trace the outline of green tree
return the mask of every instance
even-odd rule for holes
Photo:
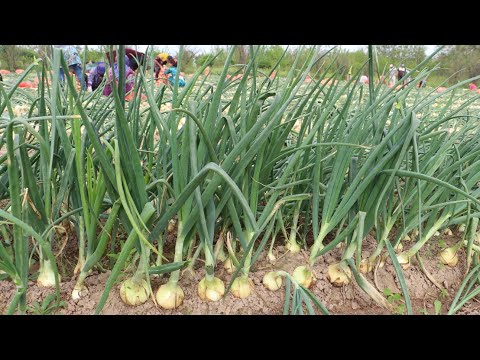
[[[451,76],[447,84],[453,84],[466,79],[480,75],[480,45],[448,45],[437,55],[435,60],[440,63],[440,69],[437,74],[445,78]]]
[[[258,55],[258,64],[259,68],[268,69],[272,68],[278,61],[283,54],[284,50],[280,45],[270,45],[272,46],[267,46],[260,50],[260,52]]]
[[[246,64],[249,56],[249,46],[247,45],[236,45],[233,57],[233,63],[242,64]]]
[[[104,52],[103,52],[99,49],[95,49],[87,48],[87,49],[81,52],[80,55],[82,62],[85,54],[86,63],[90,61],[95,62],[106,61],[106,56]]]
[[[31,46],[9,45],[0,45],[0,61],[1,67],[6,67],[8,70],[13,71],[19,68],[25,68],[33,62],[34,58],[38,58],[39,56],[38,52],[34,50]]]
[[[19,49],[17,45],[1,45],[0,48],[0,58],[2,65],[2,67],[5,67],[9,69],[7,70],[14,71],[17,67],[17,61],[18,53]]]
[[[407,67],[413,67],[424,60],[426,56],[426,45],[377,45],[375,46],[379,59],[379,69],[389,65],[386,63],[391,63],[397,66],[404,62]]]

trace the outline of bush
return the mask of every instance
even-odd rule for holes
[[[90,62],[88,61],[96,62],[105,61],[106,57],[105,53],[102,53],[104,52],[98,50],[94,50],[88,49],[86,53],[85,62]],[[80,54],[82,61],[83,62],[85,51],[82,51]]]

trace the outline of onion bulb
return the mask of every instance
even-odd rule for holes
[[[410,260],[409,256],[405,253],[401,253],[397,255],[397,259],[399,263],[402,267],[405,270],[409,268],[411,264],[410,265]]]
[[[232,292],[233,295],[238,298],[245,298],[249,296],[251,292],[251,285],[249,280],[248,277],[237,277],[232,284],[231,288]]]
[[[458,262],[457,249],[454,248],[456,247],[449,247],[440,252],[439,257],[442,263],[451,267],[455,267]]]
[[[120,296],[123,302],[131,306],[138,306],[143,304],[147,301],[150,294],[148,283],[143,279],[136,279],[133,277],[129,278],[122,283],[120,289]]]
[[[275,291],[281,288],[283,281],[282,282],[282,277],[276,272],[272,271],[265,274],[263,278],[263,283],[266,288],[272,291]]]
[[[157,302],[162,308],[171,310],[179,307],[182,303],[185,295],[181,287],[177,285],[173,285],[168,283],[163,285],[157,290],[156,297]]]
[[[168,228],[167,226],[168,233],[172,233],[174,231],[175,225],[175,220],[171,219],[170,221],[169,219]]]
[[[329,265],[328,267],[328,271],[327,276],[330,282],[334,285],[340,287],[346,285],[350,282],[350,279],[349,279],[352,275],[351,270],[341,262],[342,263],[337,263]]]
[[[83,284],[79,284],[77,283],[72,291],[72,292],[71,296],[74,301],[78,300],[82,297],[86,296],[89,292],[87,287]]]
[[[275,255],[271,252],[270,251],[267,255],[267,261],[272,264],[275,264],[276,260],[277,260]]]
[[[295,242],[290,242],[290,241],[286,243],[286,249],[292,253],[299,253],[301,249],[299,245],[294,241]]]
[[[168,102],[169,103],[166,103],[162,105],[161,104],[160,110],[161,112],[165,112],[171,110],[172,108],[172,103]]]
[[[360,261],[359,271],[364,274],[371,272],[372,270],[373,272],[374,264],[374,259],[373,261],[369,259],[364,259]]]
[[[37,279],[37,285],[41,286],[42,287],[54,287],[55,285],[55,274],[52,268],[50,260],[44,260],[42,265],[41,263],[41,265],[39,275]],[[59,282],[61,281],[61,277],[59,273],[58,276]]]
[[[215,302],[221,299],[225,292],[225,288],[224,284],[221,279],[217,278],[218,277],[213,277],[213,279],[209,280],[205,277],[198,283],[198,293],[201,299]]]
[[[308,266],[298,266],[294,271],[292,275],[295,280],[300,284],[305,287],[308,288],[310,287],[313,281],[313,275],[311,271],[306,267]]]

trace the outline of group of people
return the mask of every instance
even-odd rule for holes
[[[165,53],[160,53],[154,60],[154,66],[155,80],[165,84],[168,82],[173,86],[174,86],[177,73],[177,60],[172,56]],[[186,85],[184,76],[181,74],[179,74],[179,78],[178,85],[183,88]]]
[[[397,81],[406,80],[407,76],[407,67],[403,63],[397,68],[392,64],[389,65],[388,80],[388,86],[392,88]],[[363,85],[368,85],[370,81],[367,75],[362,75],[359,80],[359,83]],[[387,83],[385,77],[381,76],[379,81],[385,84]],[[352,66],[348,73],[347,80],[351,80]],[[420,86],[426,86],[426,81],[421,79]]]
[[[93,63],[91,61],[87,64],[85,74],[83,72],[81,58],[75,46],[69,45],[57,45],[62,49],[64,58],[69,68],[69,72],[75,75],[82,88],[90,92],[95,91],[102,83],[106,73],[106,62],[100,62]],[[154,65],[155,79],[158,83],[169,84],[174,87],[177,74],[177,59],[170,55],[165,53],[160,53],[154,60]],[[144,54],[131,49],[126,49],[124,74],[125,78],[125,93],[132,91],[135,81],[135,72],[138,68],[139,64],[143,64],[144,60]],[[120,74],[115,50],[113,53],[113,66],[108,71],[108,77],[103,91],[103,95],[108,96],[112,93],[113,71],[117,82]],[[182,87],[186,85],[184,76],[179,73],[178,82],[178,86]],[[65,76],[63,68],[60,68],[60,79],[63,83]],[[110,62],[110,54],[107,52],[107,58]]]

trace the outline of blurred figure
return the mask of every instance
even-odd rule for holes
[[[130,48],[125,48],[125,63],[131,70],[135,71],[138,69],[139,65],[143,65],[144,63],[145,58],[145,54]],[[116,60],[117,56],[117,51],[113,50],[113,61],[114,63],[118,60]],[[110,52],[109,50],[106,54],[107,59],[110,64]]]
[[[90,72],[88,76],[87,84],[87,88],[89,92],[95,91],[101,83],[103,80],[105,72],[105,63],[103,62],[97,62],[90,70]]]
[[[129,61],[127,55],[125,55],[125,94],[129,93],[133,88],[135,80],[135,73],[128,65]],[[113,75],[112,68],[110,68],[108,74],[108,79],[102,95],[109,96],[113,92],[112,85],[113,79]],[[113,67],[115,74],[116,83],[118,84],[119,74],[118,62],[115,62]]]
[[[143,65],[144,63],[145,58],[145,54],[129,48],[125,48],[125,52],[129,59],[128,64],[130,68],[134,71],[138,70],[139,65]]]
[[[96,62],[95,64],[91,59],[85,66],[85,72],[87,73],[91,72],[89,71],[96,66]]]
[[[400,67],[399,66],[397,74],[398,78],[398,81],[400,81],[405,77],[407,69],[406,68],[404,64],[402,63]]]
[[[363,85],[365,84],[369,84],[369,79],[366,75],[362,75],[360,78],[359,82],[361,82],[359,83]]]
[[[421,88],[426,87],[427,82],[426,79],[422,79],[418,84],[418,86],[417,84],[418,88]]]
[[[388,85],[389,87],[393,87],[397,80],[397,70],[393,64],[390,64],[389,69],[389,78]]]
[[[70,73],[75,74],[78,81],[81,85],[82,89],[86,89],[86,86],[82,72],[82,63],[78,51],[76,47],[72,45],[56,45],[56,47],[62,49],[63,56],[69,68]],[[60,67],[60,81],[64,83],[65,76],[64,71],[62,67]]]
[[[177,73],[177,60],[171,56],[168,56],[168,63],[170,66],[166,71],[165,69],[164,74],[168,76],[168,80],[172,86],[174,86]],[[178,79],[178,83],[179,87],[183,87],[186,85],[185,78],[180,74],[179,78]]]
[[[469,90],[471,91],[475,91],[477,90],[477,86],[473,83],[470,83],[469,86]]]
[[[160,53],[155,57],[154,62],[154,67],[155,79],[159,79],[160,73],[162,73],[165,71],[165,67],[167,64],[169,55],[166,53]]]

